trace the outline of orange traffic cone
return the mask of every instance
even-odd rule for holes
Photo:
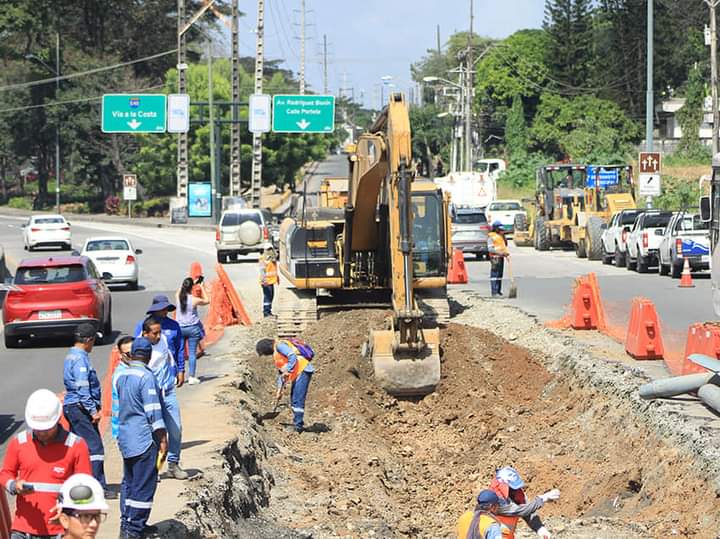
[[[689,262],[687,258],[684,258],[684,264],[680,282],[678,287],[685,288],[690,288],[694,287],[694,286],[690,270]]]

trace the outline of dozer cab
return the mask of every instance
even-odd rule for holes
[[[286,219],[281,226],[279,267],[286,285],[280,289],[278,307],[278,335],[285,336],[298,335],[324,306],[359,308],[386,305],[392,308],[385,330],[371,331],[364,350],[372,359],[377,382],[391,395],[416,396],[432,393],[440,380],[439,325],[449,320],[446,279],[451,247],[448,201],[441,189],[429,181],[415,178],[411,167],[412,149],[408,109],[402,94],[392,94],[389,103],[369,131],[361,136],[349,158],[348,199],[343,210],[328,208],[307,208],[296,218]]]
[[[599,261],[602,257],[601,235],[611,215],[616,211],[635,207],[635,202],[632,192],[632,167],[625,165],[589,165],[557,164],[540,167],[537,171],[536,214],[532,229],[535,249],[542,251],[555,247],[574,249],[578,257]]]

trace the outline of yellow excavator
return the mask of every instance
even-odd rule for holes
[[[446,287],[451,245],[448,200],[432,181],[415,178],[412,169],[412,146],[408,109],[403,94],[395,93],[368,133],[361,135],[350,157],[348,200],[343,210],[329,208],[303,208],[296,217],[283,220],[280,232],[280,270],[285,279],[280,290],[277,307],[279,336],[288,336],[300,334],[308,323],[317,319],[318,303],[355,308],[390,304],[393,310],[385,329],[371,331],[363,351],[372,358],[376,380],[390,395],[417,396],[431,393],[440,381],[439,324],[448,323],[449,313]]]

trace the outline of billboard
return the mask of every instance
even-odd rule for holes
[[[212,214],[212,195],[211,184],[208,182],[190,182],[188,185],[188,217],[210,217]]]

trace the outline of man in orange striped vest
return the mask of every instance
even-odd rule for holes
[[[274,297],[274,288],[279,282],[275,251],[271,248],[267,248],[259,260],[260,283],[263,293],[263,313],[264,317],[268,317],[272,315],[272,305]]]
[[[546,502],[558,500],[561,492],[555,488],[535,498],[532,502],[527,502],[524,491],[525,483],[514,468],[507,466],[497,470],[495,477],[490,485],[490,489],[498,495],[499,505],[496,518],[501,524],[503,539],[514,539],[518,521],[521,517],[533,531],[542,539],[550,539],[550,534],[536,513]]]
[[[467,511],[459,518],[456,527],[457,539],[502,539],[501,527],[495,514],[498,509],[500,501],[496,493],[491,490],[482,490],[477,497],[477,504],[474,511]]]
[[[279,372],[278,381],[278,386],[282,387],[289,382],[291,383],[291,406],[293,413],[293,420],[295,432],[302,433],[304,429],[304,421],[305,403],[310,382],[315,369],[311,361],[312,357],[305,357],[299,348],[306,345],[299,340],[299,345],[290,340],[277,340],[266,338],[259,340],[256,344],[256,351],[259,356],[273,355],[275,365]]]

